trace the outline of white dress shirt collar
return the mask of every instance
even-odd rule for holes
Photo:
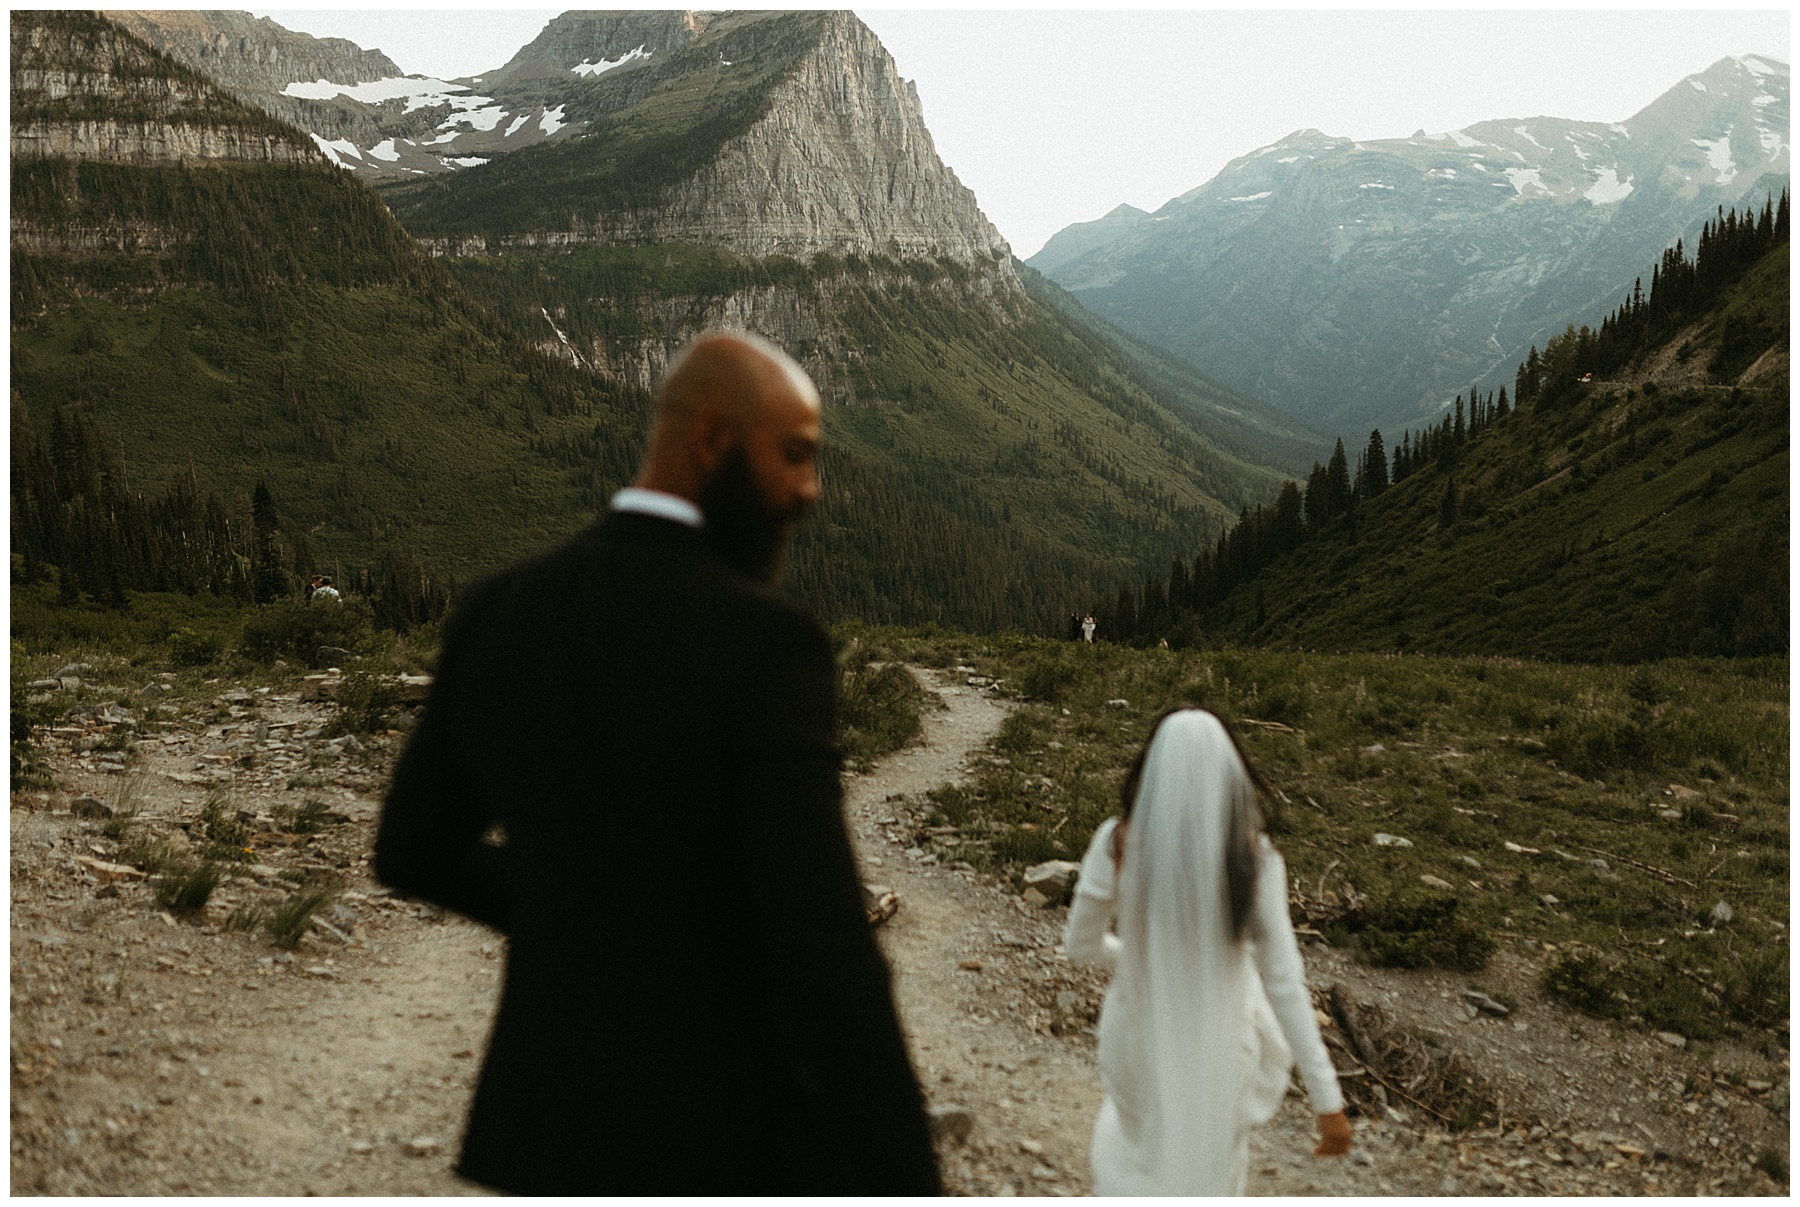
[[[664,492],[630,486],[615,493],[610,502],[610,510],[617,512],[630,512],[650,515],[680,523],[695,528],[703,528],[703,514],[692,501]]]

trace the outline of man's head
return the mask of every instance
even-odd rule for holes
[[[779,577],[793,528],[820,496],[817,463],[822,437],[820,396],[802,369],[780,350],[748,334],[716,332],[701,335],[678,357],[658,392],[646,459],[635,484],[686,498],[698,504],[705,516],[708,541],[724,560],[752,578],[771,584]]]

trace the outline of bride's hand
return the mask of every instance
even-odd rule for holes
[[[1352,1131],[1345,1112],[1319,1115],[1320,1142],[1314,1152],[1314,1157],[1339,1157],[1347,1155],[1351,1145]]]

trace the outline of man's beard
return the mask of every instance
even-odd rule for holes
[[[742,447],[734,447],[726,454],[713,476],[701,490],[698,501],[705,519],[705,535],[710,548],[737,571],[768,588],[778,584],[784,571],[793,527],[809,510],[804,503],[787,510],[770,506],[757,484]]]

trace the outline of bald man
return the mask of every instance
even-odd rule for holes
[[[430,701],[396,769],[376,842],[376,872],[384,882],[498,929],[509,937],[504,989],[462,1146],[459,1172],[491,1188],[527,1194],[932,1194],[940,1189],[924,1108],[893,1006],[887,968],[868,928],[841,810],[832,649],[817,624],[774,594],[793,527],[819,497],[820,399],[804,372],[781,352],[748,336],[714,333],[694,341],[662,383],[642,471],[602,521],[566,545],[470,588],[451,616]]]

